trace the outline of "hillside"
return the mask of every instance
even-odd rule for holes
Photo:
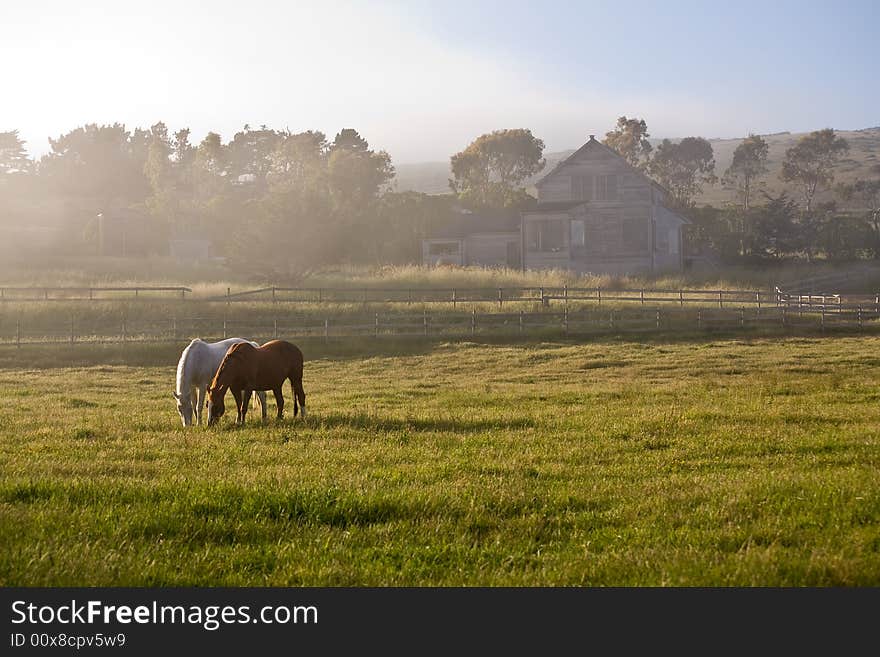
[[[880,163],[880,126],[853,131],[836,131],[850,143],[850,153],[837,169],[836,181],[850,182],[859,177],[869,177],[868,168]],[[451,176],[448,162],[427,162],[396,165],[397,175],[395,180],[397,191],[416,191],[432,194],[449,193],[448,180]],[[768,165],[770,170],[764,179],[767,191],[774,194],[782,191],[784,187],[778,178],[785,151],[796,143],[805,133],[791,133],[785,132],[763,136],[769,145]],[[710,139],[716,159],[716,174],[720,177],[730,164],[734,151],[743,138],[732,139]],[[698,203],[719,206],[731,201],[733,193],[719,185],[707,186]],[[572,153],[573,149],[564,151],[545,154],[547,164],[543,172],[528,182],[530,186],[559,161]],[[652,139],[656,146],[662,139]]]

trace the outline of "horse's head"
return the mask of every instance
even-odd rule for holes
[[[183,426],[192,426],[193,408],[190,396],[186,394],[179,394],[174,390],[173,395],[177,403],[177,409],[183,423]]]
[[[208,426],[214,425],[225,412],[224,398],[225,396],[225,389],[221,387],[209,387],[207,390],[207,399],[206,404],[208,411]]]

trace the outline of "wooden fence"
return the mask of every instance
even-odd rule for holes
[[[407,314],[370,314],[317,318],[285,316],[236,320],[215,316],[133,322],[121,321],[119,326],[93,330],[78,325],[72,319],[67,325],[47,324],[27,326],[18,321],[13,330],[0,326],[0,346],[19,346],[31,344],[136,343],[178,342],[197,337],[212,340],[239,335],[257,340],[306,338],[397,337],[409,336],[462,338],[470,336],[497,337],[550,337],[605,334],[634,334],[648,332],[690,334],[703,331],[745,332],[757,330],[772,332],[801,330],[815,332],[840,330],[857,331],[880,331],[880,309],[874,307],[838,308],[834,313],[820,307],[791,309],[787,306],[723,308],[637,307],[610,309],[573,309],[563,306],[561,310],[532,312],[446,312]]]
[[[791,294],[777,288],[773,291],[692,289],[667,290],[659,289],[613,289],[564,286],[558,287],[434,288],[317,288],[268,287],[232,293],[229,287],[225,295],[205,298],[193,297],[191,288],[180,286],[158,287],[143,286],[129,287],[0,287],[0,302],[30,301],[89,301],[177,299],[194,302],[271,302],[275,304],[451,304],[454,310],[461,304],[492,303],[502,311],[505,303],[526,302],[548,307],[553,303],[585,302],[597,305],[608,304],[622,305],[637,304],[642,307],[657,305],[685,307],[752,307],[759,310],[770,307],[807,308],[834,312],[871,306],[880,308],[880,293],[859,296],[834,294],[816,295]]]
[[[129,286],[107,287],[18,287],[2,286],[0,290],[0,302],[29,301],[84,301],[130,299],[145,300],[154,300],[158,298],[173,298],[186,299],[186,294],[192,292],[191,288],[180,286]]]

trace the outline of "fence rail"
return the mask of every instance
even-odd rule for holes
[[[499,336],[565,336],[611,333],[669,332],[678,333],[718,330],[737,332],[758,329],[829,331],[837,330],[868,331],[880,330],[880,309],[873,307],[848,308],[830,312],[823,308],[790,308],[786,306],[759,308],[674,308],[660,306],[617,309],[569,309],[564,306],[561,311],[521,312],[451,312],[385,315],[379,313],[305,320],[297,317],[258,318],[235,320],[219,317],[193,317],[133,322],[122,320],[118,326],[98,328],[78,325],[75,321],[27,326],[18,321],[14,327],[0,327],[0,346],[16,346],[44,344],[152,343],[185,341],[195,337],[210,339],[241,336],[257,339],[316,337],[320,338],[432,336],[436,337]]]
[[[501,309],[504,303],[517,302],[530,302],[548,306],[554,301],[593,301],[600,305],[604,302],[631,302],[643,305],[651,303],[688,304],[708,304],[720,307],[733,304],[763,306],[778,305],[781,299],[779,291],[696,289],[607,289],[599,287],[572,287],[564,286],[508,287],[388,288],[268,287],[232,293],[229,288],[226,295],[210,297],[210,301],[240,302],[269,301],[276,303],[383,303],[424,304],[439,303],[452,304],[454,308],[460,303],[497,303]]]
[[[55,287],[0,287],[0,302],[34,301],[87,301],[179,299],[194,302],[223,302],[227,304],[256,301],[289,304],[450,304],[455,309],[460,304],[492,303],[502,311],[505,303],[524,302],[549,307],[552,303],[587,302],[597,304],[637,304],[643,307],[656,304],[683,307],[752,307],[759,309],[770,307],[809,308],[836,312],[871,305],[880,308],[880,292],[869,295],[811,294],[807,295],[789,293],[777,288],[772,291],[703,289],[677,289],[572,287],[560,286],[518,287],[381,288],[281,287],[275,286],[235,292],[228,288],[225,295],[201,298],[193,296],[191,288],[182,286]]]
[[[125,298],[142,299],[155,299],[155,296],[144,297],[141,293],[172,293],[182,299],[186,298],[185,294],[193,292],[190,288],[182,286],[137,286],[79,287],[72,286],[50,287],[29,286],[25,287],[1,286],[0,291],[0,301],[61,301],[115,299]],[[101,296],[108,292],[120,293],[111,297]]]

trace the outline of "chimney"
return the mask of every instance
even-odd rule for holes
[[[592,141],[596,140],[595,139],[595,135],[591,134],[589,136],[589,140]]]

